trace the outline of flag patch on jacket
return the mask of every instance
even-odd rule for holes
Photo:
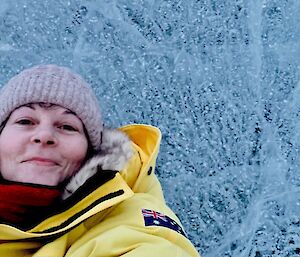
[[[161,213],[151,210],[146,209],[142,209],[142,213],[144,218],[145,226],[160,226],[168,228],[173,230],[177,232],[186,237],[187,237],[181,226],[175,221],[169,217]]]

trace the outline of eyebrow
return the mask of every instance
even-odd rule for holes
[[[48,103],[50,104],[46,103],[36,103],[42,108],[49,109],[54,106],[59,106],[59,105]],[[66,110],[62,113],[65,114],[71,114],[76,116],[77,117],[76,113],[66,108]],[[32,105],[35,103],[29,103],[22,106],[27,107],[32,109],[35,110],[37,109]]]

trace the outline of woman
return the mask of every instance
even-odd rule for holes
[[[166,205],[158,180],[154,173],[154,168],[161,136],[158,128],[142,125],[128,125],[118,130],[108,129],[103,127],[99,105],[95,96],[91,89],[81,77],[66,68],[53,65],[41,65],[25,70],[11,79],[0,91],[0,169],[1,173],[0,190],[0,256],[41,256],[46,257],[79,256],[200,256],[187,238],[177,217]]]

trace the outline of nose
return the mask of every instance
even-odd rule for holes
[[[33,144],[34,143],[44,145],[53,146],[57,144],[57,140],[55,136],[55,133],[52,128],[51,128],[47,126],[39,126],[41,127],[37,128],[31,140]]]

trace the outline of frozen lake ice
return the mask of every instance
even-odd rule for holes
[[[300,256],[300,121],[300,44],[300,0],[294,0],[132,0],[41,1],[33,0],[2,0],[0,6],[0,83],[4,84],[10,77],[27,67],[41,63],[54,63],[71,67],[86,78],[95,89],[100,100],[106,124],[115,127],[131,123],[143,123],[155,125],[161,129],[163,138],[156,171],[163,186],[167,202],[180,218],[190,238],[203,257],[240,256],[260,257],[265,256]]]

